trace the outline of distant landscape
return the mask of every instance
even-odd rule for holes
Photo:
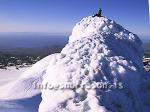
[[[144,50],[145,54],[144,52],[145,56],[150,56],[150,42],[145,43],[143,45]]]
[[[0,68],[6,69],[9,66],[16,66],[16,68],[27,66],[31,65],[35,63],[46,56],[51,54],[60,52],[67,42],[68,39],[67,36],[58,36],[46,34],[42,34],[20,33],[14,33],[6,34],[2,33],[4,34],[0,34]]]

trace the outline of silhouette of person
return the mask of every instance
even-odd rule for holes
[[[98,11],[93,17],[102,17],[102,10],[101,7]]]

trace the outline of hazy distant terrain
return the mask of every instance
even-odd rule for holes
[[[143,45],[145,53],[145,55],[150,56],[150,42],[146,42],[148,43],[144,43]]]
[[[4,33],[0,34],[0,54],[4,54],[19,55],[30,55],[35,56],[40,55],[45,56],[45,55],[53,53],[53,51],[56,51],[61,48],[66,44],[68,39],[67,36],[60,36],[45,34],[40,34],[22,33],[17,33],[3,34]]]
[[[41,59],[46,56],[51,54],[60,52],[67,42],[68,39],[67,36],[58,36],[46,34],[40,34],[22,33],[9,33],[7,34],[4,33],[0,34],[0,68],[6,69],[6,67],[11,66],[16,66],[16,68],[33,64]]]

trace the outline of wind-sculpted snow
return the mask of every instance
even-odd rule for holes
[[[45,74],[47,67],[49,64],[50,60],[54,58],[57,55],[55,54],[48,56],[43,59],[42,60],[38,62],[30,68],[19,77],[18,78],[18,79],[5,85],[0,87],[0,91],[4,91],[0,93],[0,100],[11,100],[22,99],[29,98],[36,95],[41,93],[42,92],[38,89],[35,89],[36,82],[37,83],[42,83],[43,75]]]
[[[150,111],[150,96],[149,85],[150,77],[148,73],[144,72],[142,59],[143,55],[142,43],[138,37],[113,21],[108,19],[104,17],[90,17],[83,18],[74,28],[72,34],[69,39],[69,43],[64,47],[60,54],[58,54],[55,58],[51,60],[44,76],[42,84],[48,88],[42,89],[42,101],[39,107],[39,112],[146,112]],[[101,86],[106,83],[106,86]]]

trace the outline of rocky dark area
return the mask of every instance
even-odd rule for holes
[[[46,56],[51,54],[60,52],[62,50],[63,46],[50,46],[52,47],[48,47],[34,48],[20,48],[10,49],[6,49],[0,50],[0,69],[7,69],[7,67],[14,66],[16,66],[16,69],[20,69],[18,68],[23,67],[30,66],[40,60]]]
[[[0,58],[0,69],[7,69],[7,67],[14,66],[16,66],[16,69],[20,69],[18,68],[23,67],[29,66],[35,63],[41,59],[43,57],[39,56],[21,56],[7,55],[1,55]]]

